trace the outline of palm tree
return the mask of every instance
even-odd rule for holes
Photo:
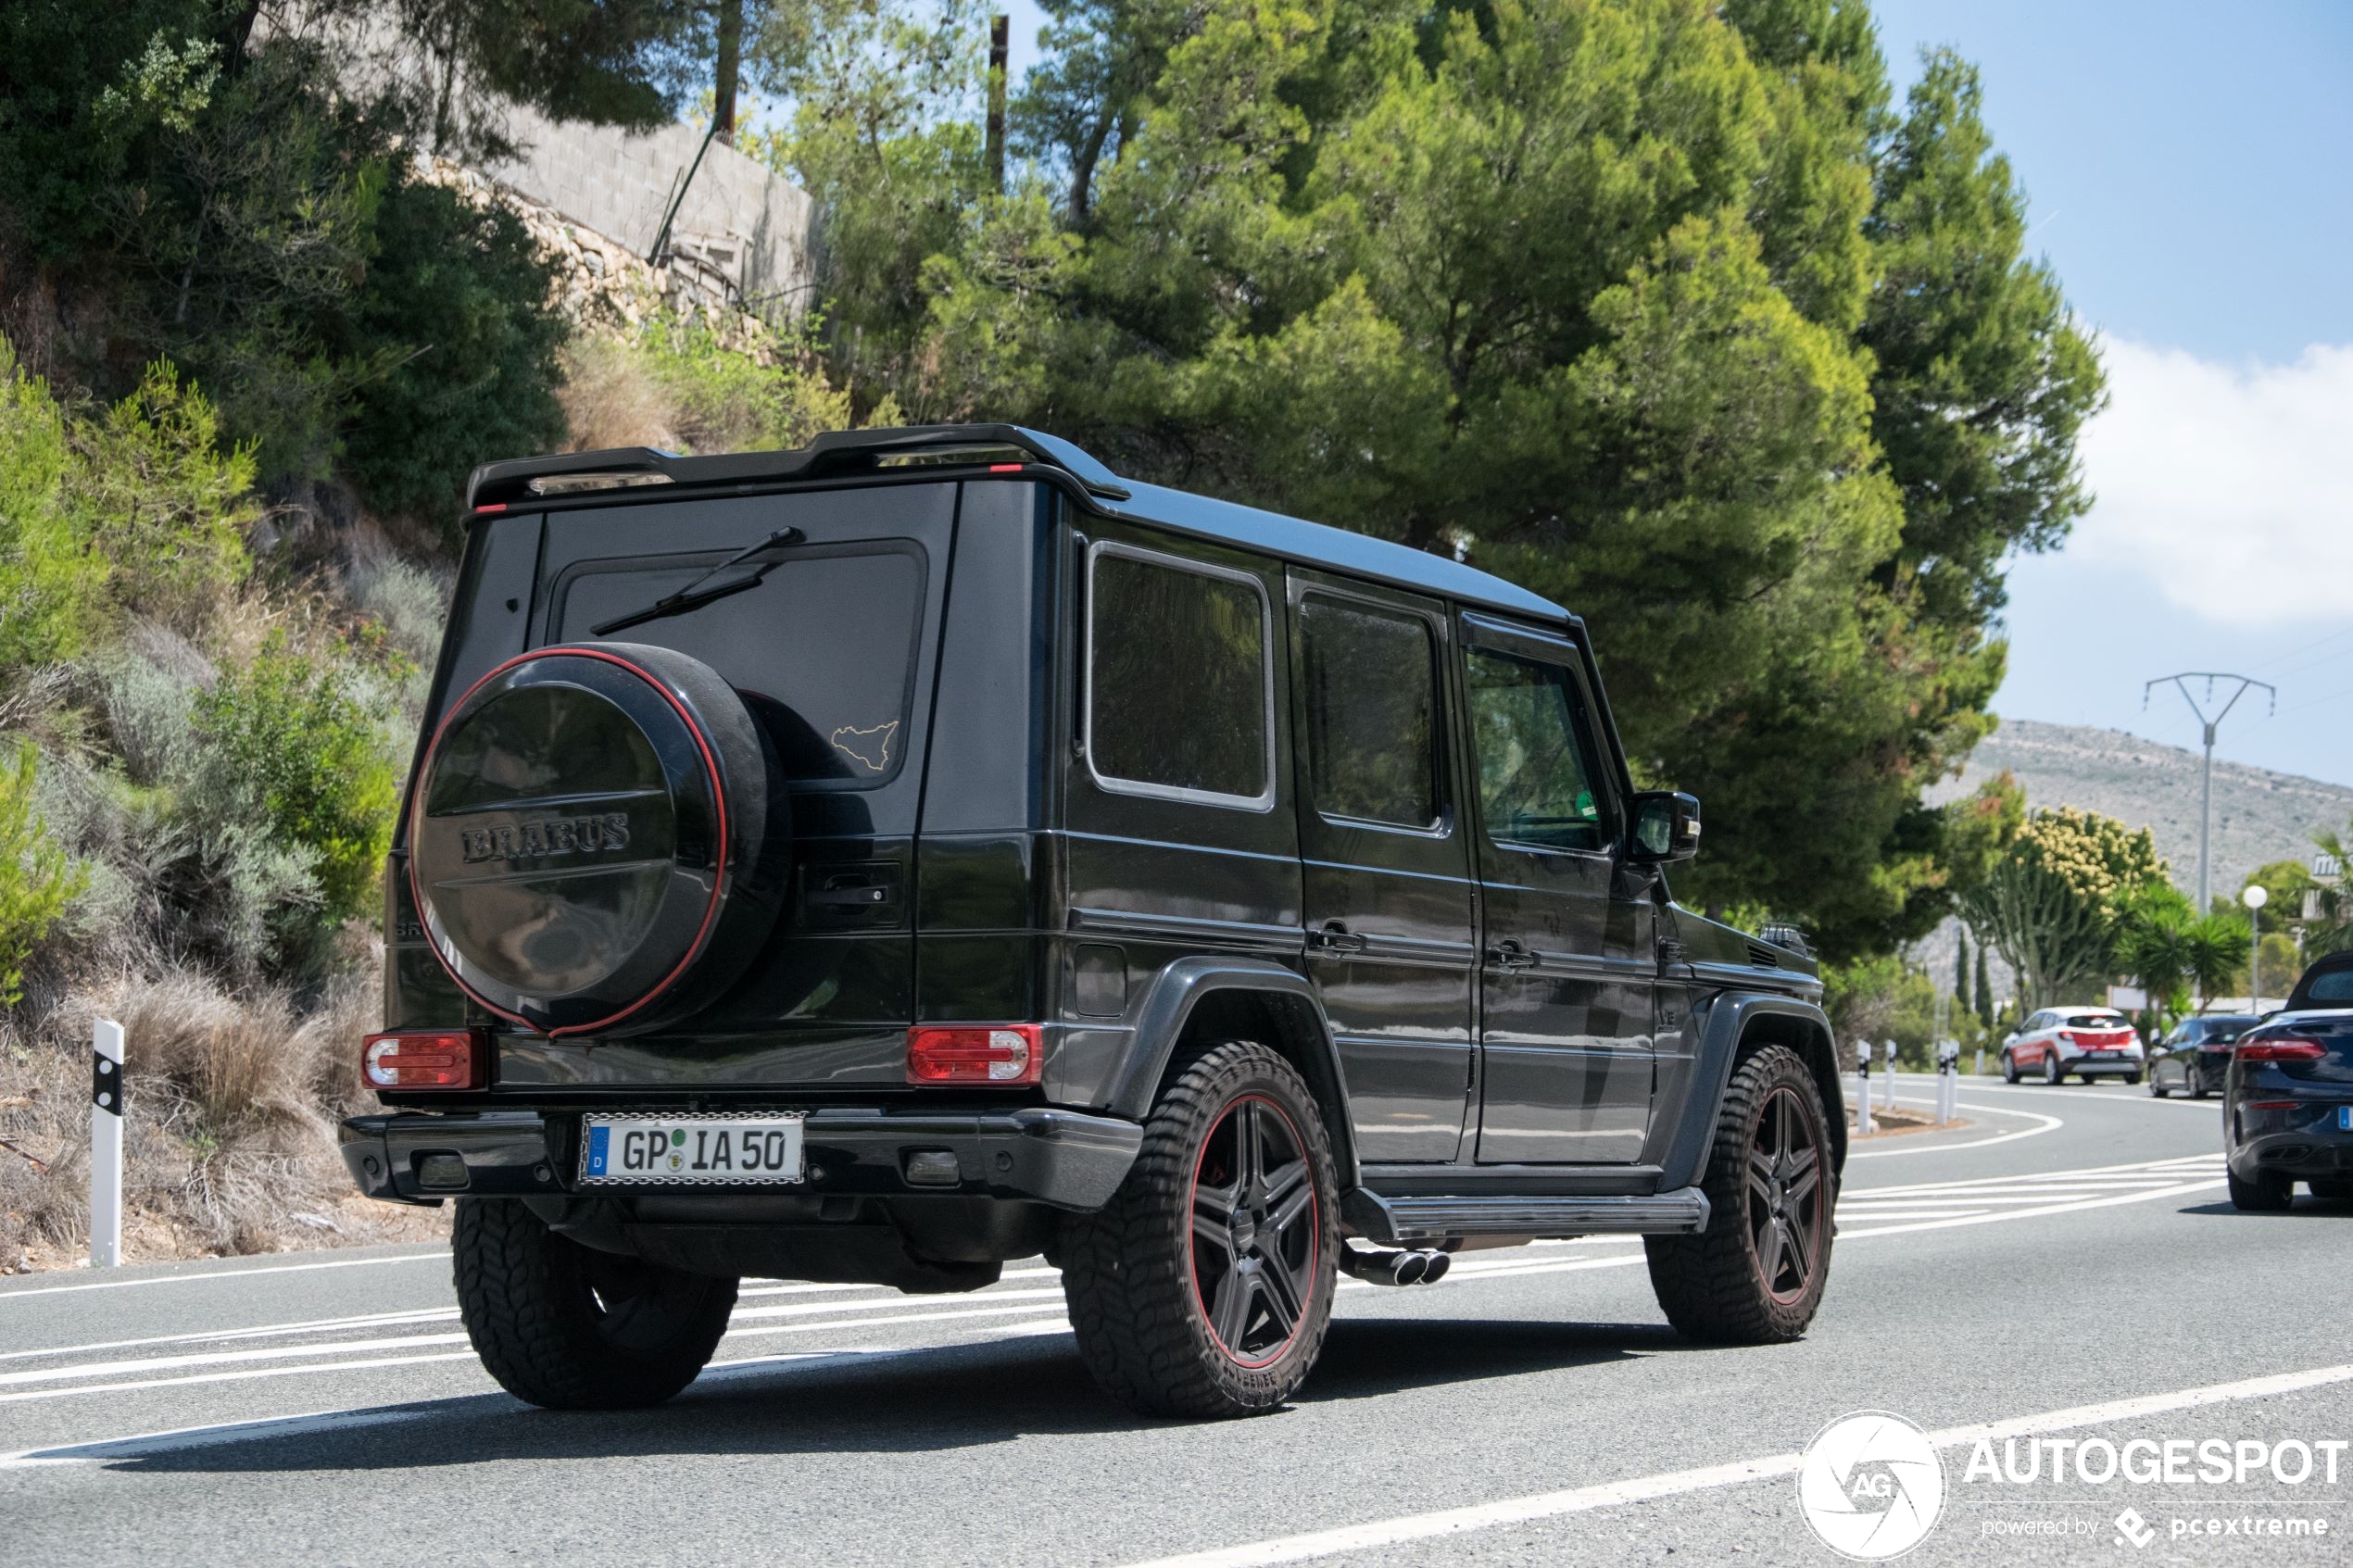
[[[2194,922],[2183,906],[2163,904],[2135,909],[2127,916],[2119,932],[2117,956],[2120,967],[2145,991],[2151,1011],[2171,1009],[2192,972],[2190,930]]]
[[[2347,842],[2348,834],[2333,832],[2312,834],[2312,842],[2324,853],[2334,858],[2341,871],[2334,884],[2316,888],[2317,917],[2304,927],[2303,939],[2304,954],[2309,959],[2353,948],[2353,858]]]
[[[2186,976],[2197,991],[2199,1010],[2203,1012],[2211,996],[2238,972],[2249,950],[2251,933],[2246,922],[2234,915],[2216,911],[2187,924],[2183,933]]]

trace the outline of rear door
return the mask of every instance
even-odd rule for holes
[[[1568,640],[1466,616],[1462,619],[1462,690],[1478,797],[1477,873],[1482,906],[1480,1162],[1630,1163],[1640,1158],[1648,1130],[1655,1073],[1653,1020],[1656,978],[1653,907],[1620,883],[1624,813],[1579,647]]]
[[[676,504],[586,508],[549,518],[533,617],[531,644],[619,642],[673,647],[710,665],[741,694],[772,741],[791,793],[792,880],[785,917],[740,984],[694,1020],[691,1035],[604,1043],[516,1045],[502,1063],[502,1082],[665,1082],[691,1064],[696,1083],[903,1083],[904,1029],[913,1017],[912,847],[919,822],[925,730],[958,495],[955,484],[900,484]],[[690,610],[600,633],[596,628],[642,609],[783,527],[799,531],[757,585]]]
[[[1466,825],[1458,809],[1441,675],[1449,623],[1439,603],[1296,569],[1290,572],[1295,752],[1309,972],[1320,989],[1340,1054],[1358,1153],[1366,1161],[1452,1161],[1459,1152],[1472,1073],[1477,954]]]

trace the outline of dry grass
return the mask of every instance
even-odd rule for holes
[[[583,333],[566,352],[564,382],[558,394],[567,417],[573,450],[586,451],[641,445],[674,450],[682,444],[675,430],[673,403],[629,345],[611,336]]]
[[[131,1115],[125,1136],[126,1255],[135,1259],[192,1257],[439,1236],[447,1224],[441,1213],[373,1203],[357,1196],[334,1146],[334,1121],[371,1103],[356,1084],[357,1044],[380,1013],[373,985],[355,985],[303,1017],[284,993],[265,989],[233,996],[199,972],[178,970],[78,989],[31,1035],[7,1037],[0,1070],[0,1273],[71,1263],[87,1249],[88,1036],[93,1019],[110,1016],[125,1025]]]

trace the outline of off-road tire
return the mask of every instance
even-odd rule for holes
[[[2021,1074],[2015,1060],[2011,1053],[2006,1050],[2002,1054],[2002,1071],[2005,1083],[2015,1085],[2021,1082]]]
[[[453,1229],[454,1274],[464,1326],[484,1366],[506,1390],[534,1405],[565,1410],[643,1408],[665,1402],[695,1380],[724,1336],[736,1296],[736,1280],[696,1275],[589,1248],[554,1233],[519,1201],[459,1199]]]
[[[1256,1414],[1277,1409],[1291,1397],[1313,1368],[1326,1335],[1336,1282],[1339,1241],[1337,1178],[1327,1132],[1312,1092],[1287,1061],[1263,1045],[1238,1040],[1214,1046],[1185,1066],[1165,1088],[1148,1118],[1137,1160],[1111,1201],[1098,1211],[1067,1219],[1058,1238],[1065,1296],[1082,1359],[1104,1391],[1142,1414],[1213,1419]],[[1228,1112],[1255,1098],[1279,1110],[1303,1157],[1315,1203],[1305,1306],[1290,1336],[1265,1364],[1247,1365],[1214,1333],[1195,1279],[1194,1212],[1197,1173]]]
[[[1788,1342],[1802,1337],[1818,1309],[1831,1258],[1835,1173],[1831,1168],[1828,1121],[1813,1074],[1799,1057],[1783,1046],[1767,1046],[1743,1060],[1733,1073],[1719,1111],[1702,1186],[1711,1207],[1707,1228],[1698,1235],[1645,1236],[1648,1269],[1657,1301],[1674,1327],[1687,1337],[1712,1343],[1746,1345]],[[1822,1205],[1809,1275],[1793,1299],[1778,1299],[1766,1282],[1750,1219],[1750,1153],[1758,1142],[1762,1111],[1781,1092],[1790,1093],[1810,1120]]]
[[[2234,1172],[2227,1172],[2227,1187],[2230,1199],[2236,1210],[2251,1212],[2282,1212],[2290,1210],[2293,1202],[2293,1182],[2277,1177],[2259,1177],[2250,1181],[2243,1179]]]

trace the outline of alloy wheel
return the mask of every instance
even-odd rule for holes
[[[1309,1317],[1315,1286],[1318,1216],[1306,1145],[1284,1110],[1268,1098],[1246,1094],[1227,1106],[1203,1143],[1192,1192],[1191,1259],[1194,1287],[1203,1318],[1221,1348],[1239,1366],[1258,1368],[1278,1360]]]
[[[1784,1304],[1804,1296],[1821,1251],[1821,1239],[1827,1218],[1827,1194],[1821,1180],[1821,1147],[1818,1130],[1796,1092],[1785,1085],[1775,1089],[1761,1108],[1751,1148],[1747,1185],[1749,1227],[1759,1271],[1768,1294]]]

